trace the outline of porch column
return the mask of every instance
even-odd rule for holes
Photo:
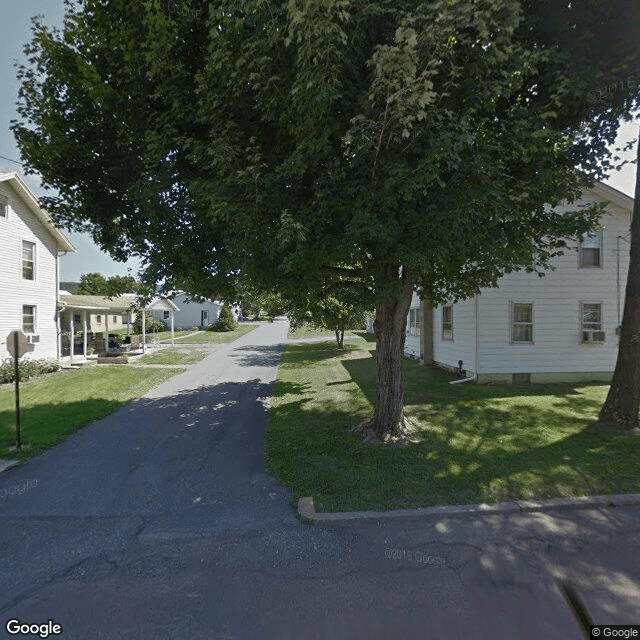
[[[62,356],[62,351],[61,328],[61,320],[62,312],[56,305],[56,357],[59,361]]]
[[[88,337],[87,336],[88,330],[87,317],[86,310],[83,310],[82,314],[83,328],[83,353],[85,360],[87,356]]]
[[[74,327],[74,317],[73,308],[70,311],[70,362],[73,362],[74,354],[74,338],[75,334]]]
[[[145,308],[141,309],[142,317],[142,349],[143,353],[146,353],[146,317]]]
[[[171,342],[173,348],[175,346],[174,341],[174,310],[172,309],[170,310],[171,330]]]
[[[109,332],[108,313],[109,312],[105,313],[105,334],[106,338],[105,343],[105,349],[108,354],[109,350]]]

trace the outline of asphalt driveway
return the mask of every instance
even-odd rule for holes
[[[560,579],[571,582],[597,623],[640,623],[640,508],[549,513],[512,514],[317,528],[294,518],[289,495],[264,471],[263,452],[268,403],[288,324],[270,323],[221,348],[139,400],[79,432],[44,455],[0,475],[0,554],[0,636],[16,638],[4,629],[10,618],[30,625],[52,620],[64,628],[59,637],[73,639],[306,639],[414,639],[583,638],[576,618],[557,586]]]

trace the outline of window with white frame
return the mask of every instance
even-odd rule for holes
[[[26,333],[36,333],[36,306],[32,305],[22,305],[22,331]]]
[[[35,280],[35,266],[36,252],[35,243],[28,241],[22,241],[22,278],[28,280]]]
[[[449,304],[442,307],[442,340],[453,341],[454,337],[453,332],[453,305]]]
[[[529,303],[511,303],[511,343],[533,343],[533,304]]]
[[[605,342],[605,334],[603,330],[602,319],[602,303],[581,303],[581,320],[582,342]]]
[[[170,317],[170,311],[165,310],[164,312],[163,310],[163,318],[164,320],[168,320]]]
[[[96,315],[96,323],[98,324],[102,324],[102,316],[100,315]]]
[[[113,317],[113,322],[115,325],[118,321],[117,317],[115,314]]]
[[[422,316],[420,308],[413,308],[409,310],[408,335],[413,336],[419,337],[421,334],[421,316]]]
[[[579,255],[579,263],[580,267],[600,267],[602,264],[602,233],[599,231],[595,232],[589,232],[585,233],[580,244]]]
[[[8,197],[1,195],[0,196],[0,218],[5,218],[5,220],[8,216],[8,211],[9,201]]]

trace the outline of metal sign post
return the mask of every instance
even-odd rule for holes
[[[21,449],[20,417],[19,390],[20,373],[19,372],[19,359],[23,356],[27,349],[27,342],[25,334],[21,331],[11,331],[7,338],[7,349],[14,359],[15,371],[15,394],[16,416],[16,448]]]

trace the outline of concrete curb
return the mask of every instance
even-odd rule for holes
[[[510,513],[543,512],[553,510],[604,508],[640,505],[640,494],[621,494],[604,496],[591,496],[572,498],[556,498],[538,501],[534,500],[522,500],[489,504],[475,504],[444,506],[385,511],[368,511],[321,513],[316,512],[313,497],[304,497],[299,499],[297,509],[298,515],[302,521],[312,524],[351,524],[420,519],[440,518],[460,516],[474,516]]]
[[[17,460],[10,460],[0,459],[0,473],[1,473],[7,469],[18,464],[20,462]]]

